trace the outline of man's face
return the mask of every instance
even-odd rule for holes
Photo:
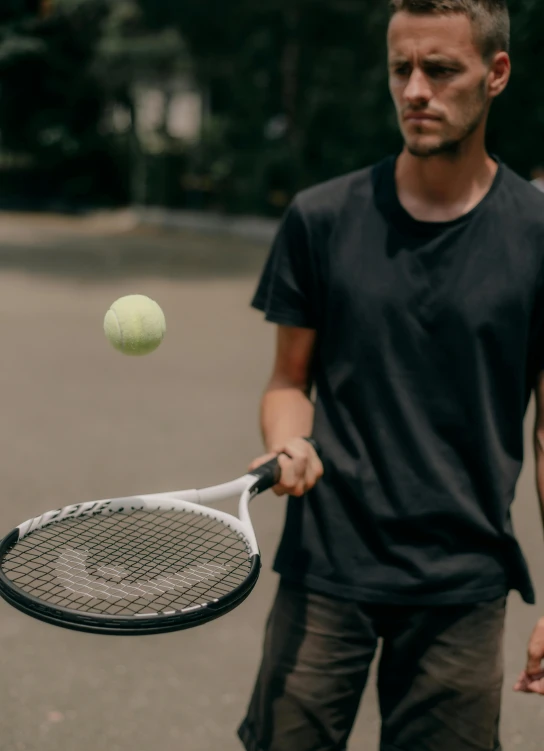
[[[388,32],[389,85],[396,109],[401,131],[408,151],[415,156],[427,157],[439,154],[456,154],[462,143],[485,121],[492,96],[496,94],[490,83],[493,76],[492,65],[486,64],[475,42],[470,19],[465,14],[421,15],[399,12],[391,19]]]

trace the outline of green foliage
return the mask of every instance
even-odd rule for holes
[[[187,57],[179,34],[174,28],[152,33],[143,25],[141,11],[136,0],[49,0],[48,4],[30,6],[22,0],[12,0],[12,11],[0,29],[0,74],[2,78],[0,117],[3,175],[3,200],[18,187],[23,199],[52,200],[83,204],[125,202],[135,198],[137,174],[141,167],[141,148],[136,142],[133,116],[130,123],[130,132],[124,136],[114,135],[105,125],[110,107],[117,102],[126,106],[134,116],[133,85],[144,76],[168,76],[180,71]],[[22,160],[27,166],[23,177],[20,167],[13,176],[5,165],[19,164]]]
[[[511,46],[512,72],[511,80],[506,90],[494,104],[491,115],[489,133],[489,147],[524,177],[528,177],[532,169],[539,165],[544,165],[544,93],[539,72],[544,68],[544,46],[541,38],[544,27],[544,4],[539,0],[510,0],[509,4],[512,23],[512,42]]]
[[[173,75],[182,71],[187,67],[187,57],[183,41],[178,31],[173,28],[165,28],[151,34],[146,28],[141,11],[135,0],[117,0],[109,4],[109,12],[102,28],[101,36],[96,41],[96,71],[105,89],[113,96],[126,97],[127,91],[140,77]]]
[[[35,168],[28,171],[24,185],[28,196],[34,192],[62,193],[68,200],[87,202],[105,192],[104,181],[113,177],[108,165],[107,150],[98,129],[104,103],[103,88],[92,70],[96,40],[107,12],[107,0],[61,0],[54,14],[44,17],[25,12],[0,28],[0,71],[2,78],[2,96],[0,100],[0,117],[3,152],[27,154]],[[5,187],[11,185],[9,173],[3,182]]]

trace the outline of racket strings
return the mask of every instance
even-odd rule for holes
[[[228,594],[246,579],[250,569],[249,549],[244,537],[221,522],[196,512],[134,511],[129,513],[112,513],[89,517],[66,519],[35,531],[18,542],[5,556],[1,564],[4,573],[18,588],[48,604],[94,614],[133,616],[184,610],[218,599]]]

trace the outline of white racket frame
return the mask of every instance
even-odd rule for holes
[[[159,493],[122,497],[69,505],[56,510],[52,510],[24,522],[17,527],[20,540],[37,530],[68,519],[84,516],[106,515],[110,513],[131,512],[135,510],[157,511],[164,510],[196,513],[222,522],[235,531],[245,539],[249,555],[259,555],[259,549],[249,512],[249,503],[259,490],[251,491],[260,476],[249,473],[229,482],[200,489],[190,489]],[[223,501],[239,495],[238,510],[238,517],[215,508],[208,508],[207,505]]]
[[[164,633],[200,625],[225,614],[242,603],[255,586],[261,566],[259,548],[249,512],[250,501],[279,481],[281,472],[277,456],[246,474],[223,484],[200,488],[122,497],[81,503],[46,512],[19,525],[0,541],[0,558],[4,557],[18,541],[38,530],[72,518],[119,513],[130,513],[135,510],[191,512],[222,523],[234,531],[244,543],[251,565],[247,578],[227,594],[211,602],[206,602],[167,614],[151,613],[136,617],[124,615],[115,616],[83,614],[68,608],[47,603],[17,587],[0,567],[0,596],[16,608],[34,617],[54,625],[87,632],[125,635],[136,634]],[[209,506],[236,496],[239,496],[237,516]],[[310,438],[306,438],[314,447],[318,451],[317,443]]]

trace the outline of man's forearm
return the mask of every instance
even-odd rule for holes
[[[539,504],[544,525],[544,432],[541,430],[536,430],[534,435],[535,464],[537,493],[539,500]]]
[[[264,442],[268,451],[272,452],[280,450],[283,444],[291,438],[310,435],[313,427],[314,411],[314,406],[304,391],[295,387],[270,387],[264,394],[261,405],[261,429]]]

